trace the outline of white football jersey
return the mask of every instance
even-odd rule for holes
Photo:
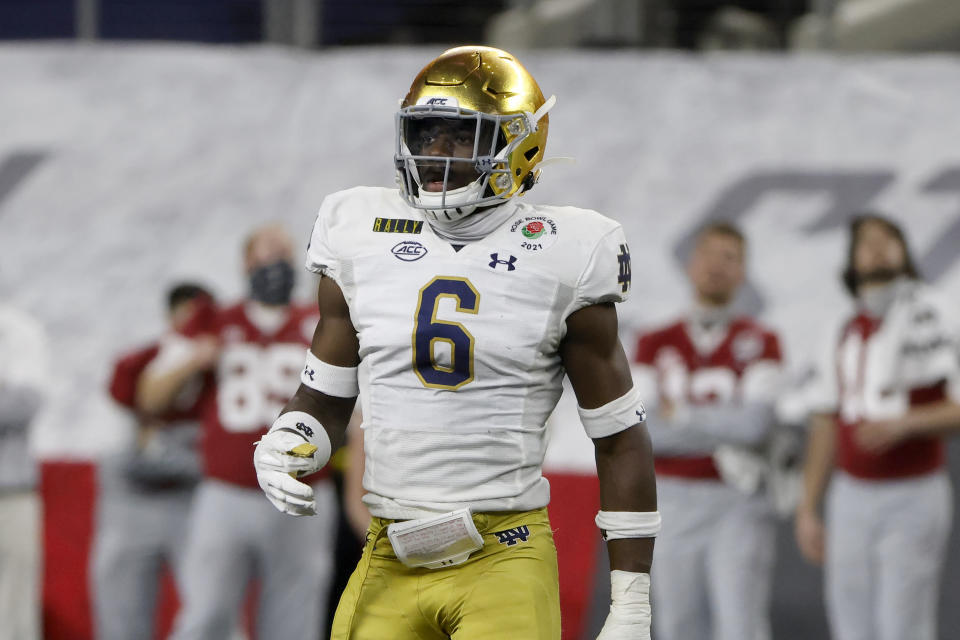
[[[327,196],[320,209],[308,250],[307,269],[334,279],[342,289],[359,339],[361,361],[359,369],[365,448],[364,500],[374,515],[387,518],[406,518],[468,506],[478,511],[529,510],[547,505],[550,487],[541,474],[545,445],[545,423],[560,397],[563,371],[558,352],[568,314],[590,304],[625,301],[630,289],[630,253],[620,224],[595,212],[576,208],[509,203],[510,217],[484,239],[457,248],[433,233],[421,212],[406,205],[393,189],[359,187]]]

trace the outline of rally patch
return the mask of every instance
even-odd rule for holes
[[[546,249],[554,244],[558,236],[558,228],[556,223],[550,218],[543,216],[526,216],[515,221],[511,224],[510,231],[518,239],[520,247],[528,251],[538,251]]]
[[[531,535],[528,526],[524,525],[519,527],[513,528],[493,533],[498,537],[498,542],[507,546],[515,546],[521,542],[526,542]]]
[[[388,233],[415,234],[420,234],[422,230],[423,224],[423,220],[403,219],[394,219],[377,217],[374,221],[372,229],[373,232]]]

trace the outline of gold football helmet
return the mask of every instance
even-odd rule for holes
[[[427,65],[415,79],[398,112],[395,159],[401,195],[409,205],[421,209],[435,220],[454,220],[468,215],[480,207],[499,204],[530,189],[539,177],[537,166],[543,159],[548,129],[547,111],[554,105],[555,98],[545,99],[535,80],[511,54],[495,48],[479,46],[464,46],[448,50]],[[445,145],[438,142],[448,139],[455,140]]]

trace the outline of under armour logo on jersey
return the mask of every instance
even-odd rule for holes
[[[631,261],[628,244],[619,244],[620,252],[617,257],[619,264],[619,273],[617,281],[622,287],[622,293],[626,293],[630,289],[631,283]]]
[[[297,422],[295,425],[296,429],[304,433],[308,438],[314,435],[313,429],[302,422]]]
[[[306,375],[312,381],[316,380],[315,379],[315,370],[310,368],[308,364],[304,370],[304,375]]]
[[[519,527],[493,533],[498,537],[498,542],[507,546],[514,546],[520,542],[526,542],[530,536],[530,532],[528,526],[524,525]]]
[[[490,253],[491,261],[488,265],[495,270],[499,264],[506,265],[508,271],[512,271],[516,269],[515,265],[517,258],[511,254],[508,260],[501,260],[498,253]]]

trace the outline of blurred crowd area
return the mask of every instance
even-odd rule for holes
[[[411,44],[483,41],[502,48],[572,46],[666,48],[689,50],[883,50],[904,51],[960,49],[960,4],[953,0],[194,0],[190,2],[156,2],[152,0],[6,0],[0,4],[0,38],[34,39],[59,38],[191,41],[221,43],[277,42],[309,47],[386,43]]]

